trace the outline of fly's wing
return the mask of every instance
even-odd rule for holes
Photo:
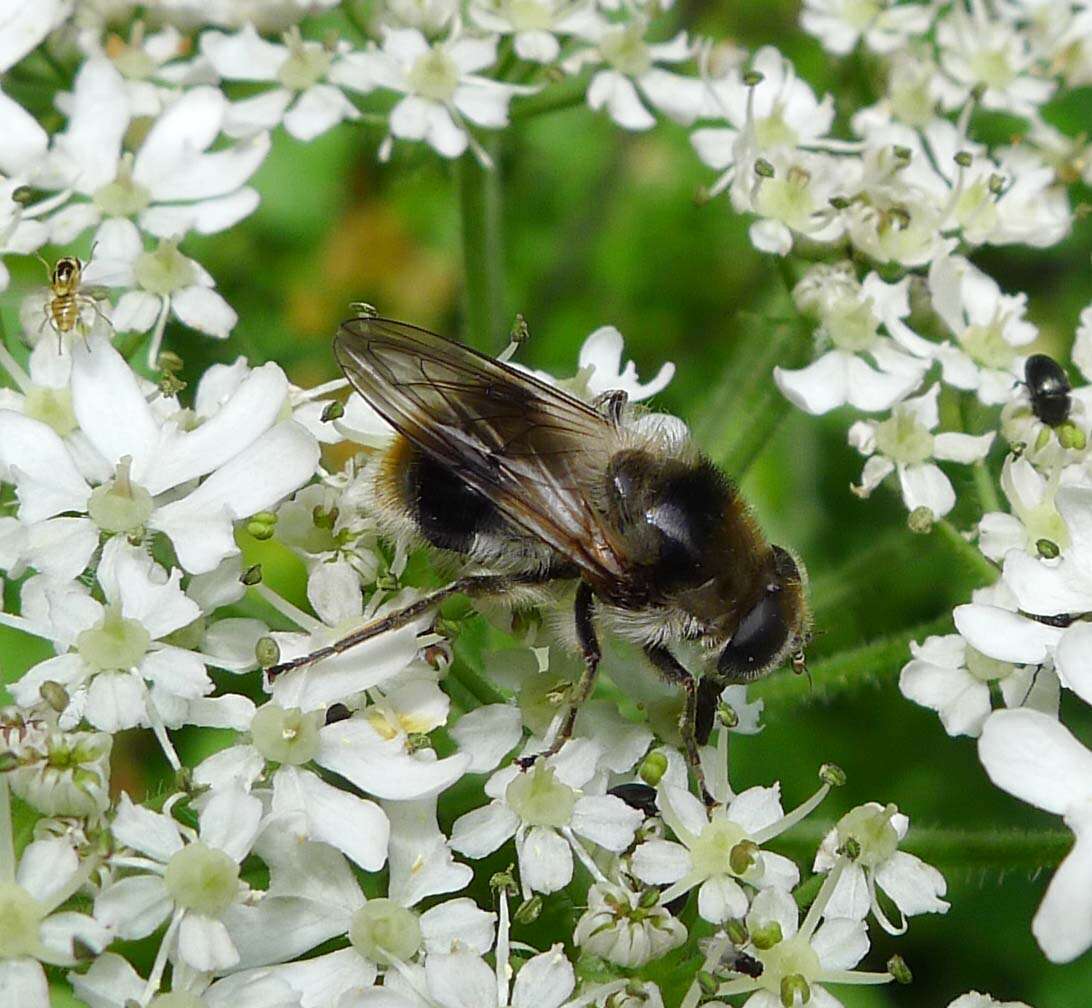
[[[497,506],[501,513],[516,527],[542,541],[577,565],[594,582],[615,580],[625,572],[617,546],[594,504],[608,457],[612,427],[607,420],[588,405],[562,391],[472,349],[406,323],[364,315],[342,324],[333,343],[336,359],[354,387],[398,432],[443,464]]]

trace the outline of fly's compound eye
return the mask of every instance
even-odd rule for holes
[[[722,652],[718,661],[718,673],[729,682],[748,682],[761,676],[768,668],[770,664],[784,648],[789,632],[782,610],[782,594],[778,586],[770,586],[778,590],[767,590],[763,597],[741,620],[732,638]]]

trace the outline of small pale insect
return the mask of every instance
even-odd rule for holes
[[[48,324],[58,336],[58,346],[74,333],[84,338],[88,335],[96,317],[108,323],[100,305],[106,295],[101,288],[86,286],[83,281],[85,264],[76,256],[63,256],[51,268],[45,260],[41,260],[48,273],[48,283],[41,299],[30,299],[29,314],[40,319],[37,329],[38,335]]]

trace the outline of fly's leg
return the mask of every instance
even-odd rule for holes
[[[689,765],[699,788],[701,798],[709,809],[718,804],[708,790],[700,760],[698,732],[699,698],[699,683],[666,648],[649,645],[643,650],[664,681],[671,685],[680,686],[685,690],[685,708],[679,724]]]
[[[331,644],[292,660],[272,666],[266,671],[270,680],[295,669],[311,665],[322,660],[344,652],[357,645],[385,633],[401,628],[456,594],[464,594],[473,597],[477,596],[502,595],[518,587],[543,583],[568,574],[548,569],[541,572],[511,575],[479,575],[465,576],[403,608],[358,629]]]
[[[525,770],[531,767],[537,759],[551,756],[557,753],[572,736],[579,709],[590,696],[594,688],[601,656],[600,646],[596,636],[593,617],[594,601],[591,587],[582,580],[577,589],[574,607],[576,636],[583,656],[584,668],[569,698],[567,711],[555,737],[549,747],[542,752],[517,759],[516,763]]]

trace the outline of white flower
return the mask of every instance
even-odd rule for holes
[[[1070,544],[1069,531],[1056,506],[1061,470],[1057,467],[1047,480],[1029,461],[1026,453],[1020,457],[1006,456],[1000,481],[1012,513],[989,512],[979,521],[979,546],[985,556],[998,563],[1002,562],[1010,550],[1017,549],[1034,556],[1041,555],[1045,541],[1064,551]]]
[[[97,240],[100,255],[95,264],[97,268],[87,274],[94,282],[125,289],[112,316],[113,325],[120,331],[152,332],[147,354],[148,366],[156,368],[167,319],[172,315],[187,326],[218,339],[227,339],[238,319],[237,314],[214,288],[214,280],[200,264],[182,254],[175,239],[161,239],[154,250],[146,250],[136,225],[124,220],[106,221],[99,230]]]
[[[71,13],[73,5],[72,0],[42,0],[33,4],[6,2],[0,10],[0,72],[6,71],[17,63],[32,50]]]
[[[745,170],[756,155],[816,144],[830,129],[834,115],[833,98],[828,95],[820,102],[810,87],[797,77],[793,65],[773,46],[765,46],[757,51],[746,74],[736,67],[723,76],[708,81],[707,113],[719,115],[730,124],[726,127],[706,127],[693,132],[692,141],[701,161],[723,173],[709,191],[714,195],[726,188],[735,176],[737,163]]]
[[[110,936],[101,923],[83,914],[58,909],[84,885],[96,863],[90,858],[81,863],[76,851],[66,839],[54,838],[34,841],[26,846],[17,863],[14,856],[7,780],[0,776],[0,990],[9,1004],[25,1008],[49,1008],[50,1002],[47,980],[42,964],[73,966],[77,963],[75,941],[98,953],[108,944]]]
[[[987,108],[1005,111],[1031,118],[1054,91],[1054,82],[1036,75],[1035,58],[1026,35],[1014,24],[1002,18],[992,16],[980,5],[972,5],[970,11],[963,4],[954,4],[938,22],[936,31],[942,69],[962,89],[961,104],[976,88],[981,90],[981,102]]]
[[[209,699],[213,686],[205,665],[226,662],[169,643],[164,639],[199,618],[201,609],[179,589],[180,572],[175,570],[169,575],[141,550],[118,537],[105,545],[96,575],[106,604],[96,601],[82,585],[50,586],[38,578],[34,588],[43,587],[51,605],[45,627],[32,619],[29,629],[56,642],[59,648],[74,648],[35,665],[10,687],[17,702],[28,708],[40,703],[39,692],[45,682],[59,683],[68,693],[68,703],[62,714],[62,725],[74,725],[82,717],[99,729],[110,733],[138,726],[154,726],[169,757],[173,757],[163,732],[164,725],[174,728],[188,722],[233,726],[249,702],[239,697]],[[24,616],[29,607],[24,599]]]
[[[870,911],[885,930],[893,935],[906,931],[906,917],[925,912],[946,912],[950,904],[939,898],[946,893],[946,883],[941,873],[915,856],[897,849],[899,842],[905,838],[910,820],[892,805],[883,806],[871,801],[846,813],[824,838],[816,855],[813,870],[823,872],[832,870],[842,849],[851,843],[855,850],[833,889],[824,912],[829,917],[861,919]],[[877,899],[877,889],[882,890],[895,905],[904,919],[901,925],[891,924]]]
[[[231,104],[225,118],[224,131],[231,136],[250,136],[283,123],[288,133],[300,141],[311,140],[343,121],[359,120],[360,114],[338,87],[329,82],[336,59],[348,51],[347,42],[331,47],[303,39],[297,29],[291,29],[284,37],[284,44],[271,43],[261,38],[252,25],[245,25],[236,35],[228,35],[213,31],[203,33],[200,40],[201,50],[219,75],[225,79],[268,82],[280,85],[258,95]]]
[[[68,189],[87,199],[71,203],[51,219],[52,241],[63,244],[106,218],[134,218],[141,229],[158,238],[180,238],[192,230],[205,235],[222,231],[251,213],[258,204],[258,193],[245,185],[269,152],[269,137],[263,134],[225,149],[208,150],[222,130],[229,106],[226,97],[217,89],[203,85],[188,90],[161,113],[134,155],[123,153],[122,144],[131,116],[124,80],[116,67],[105,58],[86,61],[79,71],[69,105],[68,127],[54,138],[49,161],[51,188]]]
[[[520,59],[536,63],[551,63],[557,59],[560,52],[560,45],[556,36],[562,34],[585,33],[598,22],[588,5],[579,0],[480,0],[473,0],[469,9],[470,17],[484,30],[513,36],[513,49]]]
[[[1032,930],[1046,956],[1053,962],[1070,962],[1092,945],[1092,754],[1056,720],[1033,710],[996,711],[987,721],[979,741],[979,756],[993,783],[1022,800],[1062,817],[1075,836],[1075,844],[1056,871],[1032,923]]]
[[[647,130],[655,124],[655,118],[641,98],[673,120],[688,125],[701,115],[707,100],[704,83],[698,79],[683,76],[664,69],[658,63],[676,64],[690,59],[694,48],[684,32],[666,43],[647,43],[644,37],[648,27],[645,19],[638,14],[627,25],[604,22],[589,27],[587,34],[594,45],[578,52],[564,61],[564,68],[572,74],[590,65],[606,65],[592,76],[587,93],[587,103],[595,111],[606,108],[612,119],[623,128],[636,131]]]
[[[588,891],[588,906],[580,918],[573,933],[573,940],[589,953],[622,967],[639,967],[686,942],[686,927],[665,909],[656,890],[635,891],[621,885],[595,882]]]
[[[1000,661],[983,654],[970,645],[960,635],[930,636],[921,645],[911,641],[912,660],[900,672],[899,687],[904,696],[918,704],[937,711],[947,734],[977,737],[992,708],[990,686],[996,684],[1007,707],[1028,706],[1057,716],[1059,685],[1057,676],[1051,669]]]
[[[955,493],[948,478],[931,459],[971,463],[986,457],[993,439],[993,432],[978,437],[956,432],[931,433],[939,422],[938,404],[939,385],[934,384],[922,396],[905,400],[894,407],[891,417],[883,421],[857,421],[849,430],[849,444],[868,457],[859,485],[852,488],[859,496],[867,497],[886,476],[897,470],[904,503],[909,511],[926,506],[937,518],[946,515],[955,504]]]
[[[185,964],[176,964],[171,979],[171,990],[163,994],[159,1004],[182,1001],[190,1008],[300,1008],[300,995],[284,980],[262,973],[246,976],[234,975],[213,981],[210,975],[185,968]],[[107,953],[98,957],[85,973],[69,972],[68,977],[76,995],[91,1008],[126,1008],[148,997],[148,984],[126,960],[116,953]]]
[[[42,732],[41,737],[13,747],[9,742],[8,751],[19,757],[19,765],[7,774],[13,792],[46,816],[83,816],[94,819],[109,807],[110,757],[113,739],[109,734],[94,732],[64,732],[50,730]]]
[[[931,362],[911,354],[932,352],[932,346],[912,333],[902,320],[909,315],[908,278],[897,284],[886,284],[873,272],[859,285],[850,268],[814,267],[797,286],[793,297],[802,308],[812,307],[821,322],[814,338],[821,348],[831,347],[803,370],[774,369],[774,379],[782,393],[796,405],[812,414],[821,414],[847,403],[865,412],[889,409],[916,388]],[[863,358],[866,353],[877,363],[875,368]],[[879,327],[884,326],[892,336],[881,335]]]
[[[1032,1008],[1023,1002],[1008,1001],[1002,1002],[995,999],[990,995],[972,991],[958,997],[949,1004],[946,1008]]]
[[[745,919],[751,936],[762,932],[773,942],[763,949],[748,943],[744,951],[763,966],[758,978],[746,976],[728,980],[719,987],[718,994],[722,996],[753,992],[744,1004],[744,1008],[783,1008],[786,989],[794,1004],[813,1005],[817,1008],[841,1008],[841,1004],[821,984],[840,983],[867,984],[888,982],[892,979],[889,973],[867,973],[852,970],[868,950],[869,944],[864,921],[835,917],[823,920],[823,912],[836,879],[833,871],[801,924],[795,902],[789,894],[779,889],[765,889],[756,896]]]
[[[170,919],[160,947],[160,956],[174,955],[196,970],[207,972],[228,970],[239,962],[239,953],[222,918],[228,908],[246,898],[247,888],[239,876],[241,860],[248,854],[257,835],[262,816],[262,803],[256,798],[238,790],[212,794],[201,810],[197,832],[179,823],[168,812],[179,796],[168,800],[161,814],[133,804],[123,792],[111,829],[116,842],[137,852],[138,856],[114,856],[117,866],[134,868],[140,872],[111,882],[96,896],[94,916],[121,939],[144,938]]]
[[[57,537],[70,536],[81,551],[80,560],[85,567],[99,534],[132,534],[145,528],[162,532],[171,540],[181,565],[194,574],[213,570],[224,557],[237,553],[232,522],[270,507],[313,475],[319,451],[312,437],[293,420],[277,422],[287,385],[282,370],[272,363],[256,368],[214,415],[196,425],[183,411],[167,417],[155,413],[131,368],[109,344],[97,341],[87,347],[77,344],[72,352],[72,408],[84,439],[82,452],[62,440],[51,426],[12,411],[0,410],[0,466],[9,468],[20,503],[19,518],[28,525],[56,521]],[[203,481],[185,493],[176,492],[202,477]],[[58,518],[69,511],[88,518]]]
[[[801,23],[805,30],[818,37],[826,50],[837,55],[846,55],[861,41],[868,48],[877,53],[889,53],[904,47],[910,39],[925,35],[934,13],[928,4],[898,3],[892,0],[806,0],[801,15]]]
[[[630,401],[640,401],[656,395],[669,384],[675,374],[675,365],[670,362],[664,363],[650,381],[643,383],[639,380],[634,362],[630,360],[622,368],[623,337],[614,326],[603,326],[591,333],[582,344],[579,354],[579,367],[581,372],[587,372],[586,385],[588,394],[593,397],[612,390],[622,390],[627,393]]]
[[[556,756],[539,760],[527,772],[511,765],[496,772],[485,785],[486,794],[493,799],[490,804],[467,813],[454,822],[451,844],[454,850],[476,859],[490,854],[514,835],[523,891],[551,894],[569,883],[573,874],[573,852],[588,866],[592,863],[578,836],[616,853],[627,849],[644,817],[615,796],[586,794],[580,791],[595,774],[600,748],[593,742],[580,740],[568,742]]]
[[[501,83],[479,73],[496,62],[496,38],[464,35],[455,32],[445,40],[430,44],[423,34],[414,28],[398,29],[384,28],[382,48],[348,55],[337,68],[336,82],[365,92],[379,86],[405,94],[390,112],[390,134],[380,149],[381,159],[389,156],[392,138],[423,140],[445,157],[457,158],[470,146],[483,164],[489,165],[489,158],[471,134],[467,122],[491,129],[500,129],[508,124],[508,103],[514,95],[531,93],[536,89]]]
[[[455,945],[484,952],[492,945],[494,915],[478,908],[468,897],[458,897],[438,902],[419,915],[412,907],[421,899],[464,889],[473,878],[470,869],[452,861],[416,860],[428,851],[436,828],[434,803],[408,803],[424,805],[408,818],[393,821],[389,897],[366,898],[343,856],[325,844],[299,841],[274,818],[256,845],[256,851],[270,867],[270,886],[256,906],[241,906],[231,910],[230,925],[239,945],[242,968],[262,967],[242,974],[276,976],[300,992],[303,1008],[325,1008],[346,993],[373,987],[379,968],[390,969],[388,977],[425,953],[449,953]],[[309,949],[336,936],[348,937],[349,945],[304,961],[292,962]],[[421,828],[424,844],[412,833]]]
[[[669,884],[661,897],[666,903],[698,886],[698,912],[704,919],[717,923],[745,915],[749,899],[740,882],[759,890],[771,886],[790,890],[799,880],[798,868],[788,858],[760,849],[763,844],[799,819],[800,810],[787,817],[780,806],[779,787],[752,787],[709,812],[692,794],[674,785],[660,784],[656,800],[664,821],[677,837],[677,842],[653,838],[640,844],[632,856],[632,873],[644,882],[657,885]],[[823,789],[804,806],[809,811],[825,793]]]

